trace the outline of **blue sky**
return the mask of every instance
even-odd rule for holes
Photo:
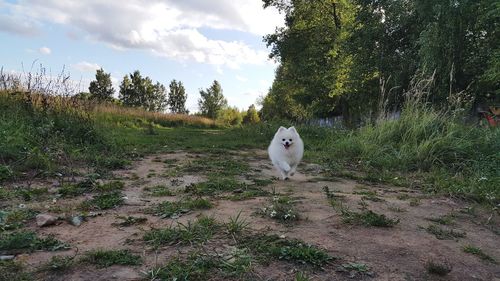
[[[184,82],[188,95],[187,107],[191,111],[196,111],[200,88],[207,88],[215,78],[220,82],[230,105],[245,109],[266,93],[272,82],[276,64],[268,59],[268,51],[261,38],[283,24],[283,16],[274,10],[262,8],[262,0],[129,0],[125,1],[77,0],[32,0],[10,1],[0,0],[0,65],[7,71],[17,72],[30,70],[32,63],[41,64],[55,75],[65,68],[73,80],[78,81],[84,91],[95,74],[96,68],[102,67],[105,71],[111,73],[116,90],[124,75],[136,70],[167,86],[172,79]]]

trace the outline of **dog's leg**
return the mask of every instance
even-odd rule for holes
[[[294,175],[296,171],[297,165],[292,165],[289,173],[290,176],[294,176]]]
[[[287,174],[290,172],[291,168],[289,164],[288,163],[284,161],[281,161],[278,163],[280,168]]]

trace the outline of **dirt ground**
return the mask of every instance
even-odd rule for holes
[[[190,246],[170,245],[155,250],[146,245],[142,238],[144,233],[152,228],[160,228],[194,219],[201,214],[215,217],[217,221],[224,222],[241,212],[241,216],[249,222],[250,231],[257,233],[275,234],[288,238],[296,238],[326,250],[331,256],[339,258],[319,269],[276,259],[265,264],[254,262],[253,269],[255,278],[261,280],[295,280],[296,271],[306,272],[311,280],[500,280],[500,268],[498,264],[483,260],[462,250],[465,245],[473,245],[482,249],[496,260],[500,260],[500,243],[497,218],[479,208],[473,208],[471,203],[445,197],[431,196],[418,191],[400,187],[374,184],[343,178],[326,177],[319,165],[305,163],[299,166],[298,173],[288,181],[278,180],[265,151],[250,151],[234,156],[249,163],[251,168],[250,175],[239,180],[245,181],[255,177],[262,179],[273,179],[272,183],[261,188],[267,191],[288,195],[296,199],[295,205],[301,219],[289,224],[283,224],[257,213],[269,204],[269,196],[258,197],[240,201],[231,201],[220,196],[210,197],[215,207],[201,211],[192,211],[176,219],[162,218],[145,212],[149,207],[166,200],[174,201],[179,196],[185,196],[182,192],[175,196],[154,197],[143,191],[144,187],[163,184],[181,192],[188,184],[205,181],[205,177],[200,173],[185,173],[171,177],[163,176],[169,168],[163,161],[167,159],[177,159],[177,165],[193,159],[198,155],[186,153],[152,155],[134,163],[129,169],[113,172],[113,177],[124,182],[126,199],[123,206],[100,212],[77,227],[63,221],[56,225],[41,228],[31,221],[28,228],[42,235],[52,234],[60,240],[69,243],[72,249],[60,252],[39,252],[17,255],[16,260],[35,267],[47,262],[54,255],[78,255],[92,249],[130,249],[144,258],[141,266],[113,266],[105,268],[97,268],[87,265],[77,266],[64,274],[50,275],[50,280],[145,280],[144,272],[167,261],[173,256],[188,251]],[[345,205],[354,210],[359,210],[361,200],[365,208],[400,221],[395,226],[387,228],[347,224],[343,222],[341,214],[333,208],[324,191],[325,185]],[[425,229],[433,223],[429,218],[453,215],[453,224],[445,226],[467,234],[464,238],[439,239]],[[426,271],[426,263],[430,260],[444,262],[452,266],[451,272],[443,277],[431,275]],[[28,203],[31,207],[43,210],[55,205],[69,208],[86,197],[75,199]],[[147,223],[123,227],[115,226],[118,216],[147,217]],[[366,264],[370,274],[356,274],[339,270],[340,266],[349,262]],[[375,201],[362,199],[368,192],[377,192]]]

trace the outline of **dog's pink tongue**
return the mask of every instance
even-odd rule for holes
[[[290,145],[286,144],[284,145],[285,149],[289,149]]]

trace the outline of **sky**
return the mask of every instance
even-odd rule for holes
[[[54,75],[64,70],[70,74],[72,80],[77,81],[83,91],[87,91],[89,82],[94,78],[96,69],[102,68],[111,75],[116,92],[124,76],[136,70],[166,86],[174,79],[182,81],[188,94],[187,107],[192,113],[198,110],[199,89],[209,87],[213,80],[218,80],[221,84],[229,105],[244,109],[266,94],[273,80],[277,63],[268,58],[269,51],[262,38],[284,24],[283,16],[272,8],[263,9],[261,0],[76,0],[0,0],[0,65],[4,72],[26,72],[41,65]]]

